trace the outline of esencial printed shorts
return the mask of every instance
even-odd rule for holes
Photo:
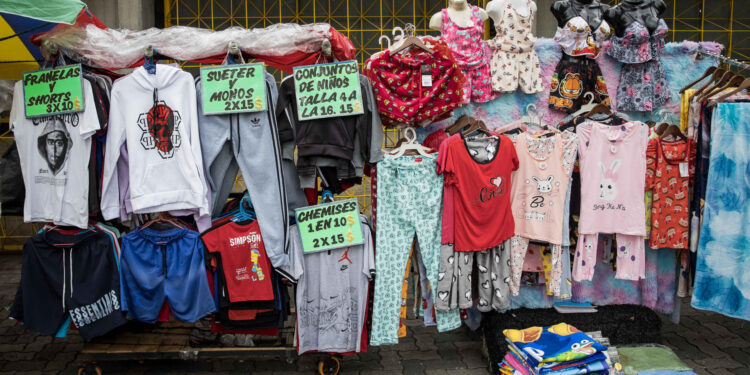
[[[159,231],[149,228],[137,229],[123,237],[121,259],[122,309],[135,319],[149,323],[155,323],[166,297],[174,317],[184,322],[194,322],[206,315],[217,311],[208,284],[204,262],[204,249],[198,233],[186,229],[178,228],[165,231]]]
[[[44,231],[30,238],[24,246],[21,281],[9,316],[23,323],[24,327],[39,334],[54,336],[69,317],[85,341],[100,336],[127,322],[121,308],[120,281],[113,238],[102,231],[89,229],[78,234],[66,235],[53,231]]]
[[[576,112],[583,104],[587,104],[591,97],[584,98],[585,93],[590,92],[594,95],[593,103],[600,103],[610,106],[610,101],[606,84],[599,66],[596,60],[583,57],[572,57],[564,54],[558,65],[552,78],[550,87],[549,108],[563,111],[569,113]]]

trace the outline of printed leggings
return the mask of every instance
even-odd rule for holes
[[[416,233],[421,255],[425,266],[428,279],[431,285],[438,285],[438,273],[440,257],[442,194],[443,184],[442,176],[436,175],[436,160],[423,157],[403,156],[396,158],[386,156],[378,165],[378,217],[376,231],[376,268],[378,273],[375,282],[375,290],[370,344],[374,346],[396,344],[398,340],[400,296],[402,281],[413,238]],[[438,332],[442,332],[458,328],[461,323],[457,310],[450,312],[436,312]]]
[[[505,310],[510,307],[509,288],[509,252],[510,242],[506,241],[498,246],[483,251],[471,252],[454,252],[452,244],[442,244],[440,267],[438,275],[437,298],[435,304],[436,311],[447,311],[459,308],[465,309],[473,307],[472,284],[472,273],[475,263],[477,270],[477,294],[478,298],[477,307],[479,311],[486,312],[493,310]]]
[[[616,234],[617,250],[616,263],[617,267],[615,279],[632,280],[645,279],[645,242],[644,236]],[[597,247],[599,234],[580,234],[577,246],[576,255],[572,274],[573,280],[578,281],[586,280],[591,281],[594,273],[598,248]]]
[[[513,236],[510,240],[510,266],[511,272],[510,289],[511,293],[515,296],[519,294],[521,277],[523,270],[523,266],[529,244],[530,239],[520,236]],[[561,284],[563,269],[562,255],[563,253],[562,246],[558,244],[550,244],[551,248],[551,269],[548,273],[550,276],[547,281],[549,289],[554,296],[561,296]]]

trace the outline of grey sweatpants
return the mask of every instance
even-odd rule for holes
[[[276,82],[271,74],[265,74],[269,108],[265,111],[223,115],[204,115],[202,109],[202,85],[199,78],[196,79],[198,105],[199,127],[203,160],[212,193],[211,200],[212,214],[221,213],[223,205],[232,189],[237,173],[240,169],[261,230],[266,251],[274,267],[278,268],[288,263],[286,250],[288,220],[291,213],[287,198],[292,195],[304,205],[304,199],[295,170],[290,170],[290,166],[283,167],[278,131],[275,118],[275,105],[277,98]],[[291,174],[295,178],[287,178]]]
[[[483,312],[494,310],[504,310],[510,307],[509,291],[510,259],[510,249],[509,240],[502,244],[486,250],[477,252],[455,252],[452,244],[441,245],[441,259],[438,277],[437,297],[435,301],[435,307],[437,311],[447,311],[459,308],[471,308],[474,304],[472,292],[472,272],[476,265],[477,273],[477,308]]]

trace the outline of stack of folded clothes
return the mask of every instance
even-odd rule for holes
[[[533,327],[522,330],[504,330],[503,332],[509,345],[509,350],[500,366],[500,374],[511,375],[568,375],[591,374],[616,374],[607,346],[603,345],[590,336],[567,324],[562,323],[548,327]]]

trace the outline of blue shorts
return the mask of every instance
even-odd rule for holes
[[[185,229],[178,228],[162,231],[146,228],[136,230],[124,236],[122,240],[121,261],[121,271],[122,309],[135,319],[149,323],[155,323],[166,297],[174,317],[184,322],[194,322],[216,310],[208,283],[204,260],[204,249],[198,233]]]

